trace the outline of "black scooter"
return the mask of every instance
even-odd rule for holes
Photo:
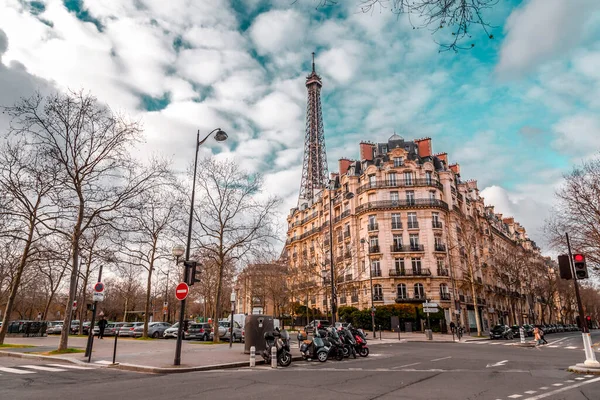
[[[355,360],[357,355],[356,348],[356,341],[353,335],[348,328],[342,327],[338,332],[339,335],[343,342],[343,351],[344,357],[348,357],[352,356]]]
[[[321,362],[325,362],[327,361],[330,349],[325,343],[318,330],[315,329],[315,335],[312,340],[307,340],[305,336],[300,333],[298,335],[298,340],[301,344],[300,347],[300,351],[301,355],[304,360],[309,360],[316,359]]]
[[[289,344],[290,339],[289,334],[286,330],[280,332],[277,328],[274,332],[266,332],[264,336],[266,344],[266,348],[262,354],[263,358],[267,364],[271,364],[271,355],[272,347],[276,345],[277,353],[277,361],[279,366],[286,367],[292,363],[292,357]]]

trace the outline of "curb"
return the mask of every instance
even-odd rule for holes
[[[109,368],[137,372],[162,374],[181,373],[205,371],[227,369],[249,367],[249,361],[244,361],[242,362],[238,362],[222,364],[176,368],[172,367],[151,367],[132,364],[110,364],[106,366]],[[291,361],[302,361],[302,356],[294,356]],[[264,365],[265,361],[256,359],[256,365]]]
[[[12,352],[6,351],[0,351],[0,357],[10,357],[31,359],[48,360],[58,360],[63,361],[74,364],[85,366],[94,365],[99,368],[105,367],[104,365],[88,363],[83,361],[66,357],[56,356],[49,356],[37,354],[23,353]]]
[[[574,366],[570,366],[567,370],[569,372],[585,374],[589,374],[600,375],[600,369],[591,367],[588,367],[582,364],[578,364]]]

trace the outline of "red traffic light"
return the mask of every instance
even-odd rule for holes
[[[585,258],[583,254],[575,254],[573,257],[575,262],[584,262],[585,260]]]

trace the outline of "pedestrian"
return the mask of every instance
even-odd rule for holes
[[[453,332],[454,334],[455,328],[455,324],[452,320],[450,323],[450,328],[452,333]]]
[[[540,345],[541,344],[541,340],[540,329],[536,326],[533,331],[534,332],[534,336],[536,343],[536,345]]]
[[[104,331],[107,325],[107,320],[102,316],[98,323],[99,331],[98,337],[99,339],[103,339],[104,333]]]
[[[545,338],[545,332],[540,328],[539,327],[540,337],[543,342],[542,344],[548,344],[548,343]]]

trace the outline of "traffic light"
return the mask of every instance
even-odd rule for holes
[[[573,257],[575,271],[575,275],[577,279],[586,279],[589,277],[585,260],[585,256],[582,254],[574,254]]]
[[[569,256],[565,254],[563,254],[558,256],[558,260],[560,276],[561,279],[568,280],[573,279],[571,267],[569,260]]]
[[[195,282],[199,282],[200,280],[200,271],[197,267],[197,262],[195,261],[187,260],[189,261],[184,261],[185,271],[185,282],[190,286],[194,285]]]

